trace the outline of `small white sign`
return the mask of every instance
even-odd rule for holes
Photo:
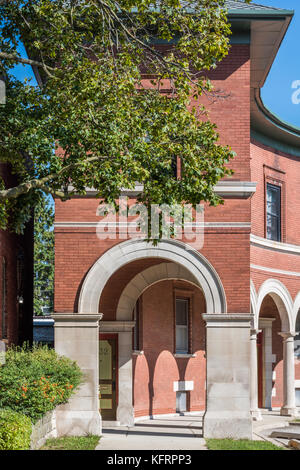
[[[173,389],[175,392],[180,391],[187,391],[194,390],[194,381],[174,381],[173,384]]]

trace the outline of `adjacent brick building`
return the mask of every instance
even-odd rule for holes
[[[0,340],[7,346],[13,344],[17,344],[21,345],[25,341],[32,341],[33,296],[33,221],[27,224],[23,235],[18,235],[8,230],[4,231],[0,229],[0,323]],[[15,177],[12,176],[9,167],[5,164],[0,164],[0,175],[5,181],[7,187],[11,187],[16,184]]]
[[[56,201],[55,230],[55,294],[56,350],[77,360],[86,372],[87,385],[58,416],[58,426],[61,432],[100,432],[98,384],[101,392],[100,403],[102,419],[119,424],[132,424],[141,417],[181,412],[197,412],[205,410],[204,433],[206,437],[251,437],[251,419],[260,419],[260,408],[281,408],[282,414],[295,415],[300,386],[299,341],[295,333],[299,327],[300,289],[300,201],[298,191],[300,180],[300,130],[281,122],[266,109],[260,99],[260,92],[292,17],[293,12],[237,1],[227,1],[233,31],[230,53],[211,75],[215,87],[225,92],[227,99],[204,102],[209,109],[211,120],[217,123],[222,143],[229,144],[237,154],[231,165],[235,176],[219,183],[214,190],[224,198],[225,204],[216,208],[205,207],[203,248],[196,250],[190,247],[188,240],[160,242],[157,247],[138,239],[126,240],[120,236],[100,240],[96,233],[100,218],[97,214],[98,201],[90,190],[86,197],[74,198],[66,202]],[[133,202],[136,194],[123,192]],[[100,378],[98,374],[99,339],[100,343]]]

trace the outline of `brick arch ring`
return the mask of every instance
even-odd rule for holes
[[[137,239],[124,241],[114,246],[102,255],[91,268],[87,274],[81,289],[79,301],[78,313],[83,314],[97,313],[99,309],[99,303],[102,291],[110,277],[119,269],[127,264],[140,259],[155,258],[175,263],[183,268],[193,280],[194,283],[201,288],[204,294],[206,303],[206,313],[210,314],[215,313],[227,313],[225,292],[221,281],[216,271],[204,256],[183,242],[171,240],[166,240],[159,242],[156,247],[151,243]]]

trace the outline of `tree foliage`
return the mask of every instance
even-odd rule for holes
[[[7,104],[0,107],[0,160],[11,164],[19,182],[14,188],[6,188],[4,181],[0,182],[1,229],[10,223],[20,232],[30,214],[30,209],[39,199],[42,191],[65,200],[74,194],[85,194],[86,187],[93,187],[106,202],[113,202],[119,197],[120,187],[133,188],[137,180],[145,186],[140,198],[145,204],[157,203],[175,204],[184,201],[194,205],[204,200],[216,206],[220,201],[212,189],[219,179],[229,174],[226,164],[235,155],[229,147],[219,145],[216,126],[209,121],[202,106],[190,106],[191,96],[197,100],[203,93],[213,93],[212,86],[206,75],[228,53],[230,31],[223,0],[159,0],[1,0],[0,5],[0,74],[6,78]],[[9,69],[19,62],[31,64],[41,77],[38,87],[15,80]],[[181,174],[179,179],[173,172],[174,157],[181,159]],[[29,58],[21,57],[17,50],[19,39],[25,44]]]
[[[54,278],[54,233],[53,229],[54,215],[54,211],[52,198],[50,197],[41,196],[35,207],[34,222],[34,230],[35,234],[34,239],[34,315],[43,315],[43,308],[47,307],[53,313],[53,300]]]

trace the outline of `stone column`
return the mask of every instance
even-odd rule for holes
[[[132,330],[129,331],[119,332],[118,337],[119,335],[119,398],[117,410],[117,419],[120,423],[120,425],[133,426],[134,424],[133,392],[132,382],[133,378],[132,373]]]
[[[206,400],[206,411],[204,417],[203,429],[205,438],[217,438],[252,439],[252,419],[250,411],[250,326],[253,315],[247,314],[206,314],[202,316],[206,322],[206,361],[207,367]]]
[[[283,405],[280,412],[282,416],[296,416],[297,412],[295,402],[295,375],[294,352],[294,338],[297,333],[291,332],[282,332],[278,334],[283,337],[283,383]]]
[[[79,386],[78,390],[70,400],[65,404],[59,406],[56,411],[56,423],[58,436],[67,435],[84,435],[88,434],[101,435],[101,418],[99,410],[99,321],[103,314],[72,314],[56,314],[51,316],[55,321],[55,349],[58,354],[66,356],[77,362],[84,375],[83,383]]]
[[[251,329],[250,336],[250,377],[251,381],[250,388],[250,407],[251,413],[253,420],[258,421],[262,419],[260,410],[258,408],[258,379],[257,356],[257,334],[262,330]]]

